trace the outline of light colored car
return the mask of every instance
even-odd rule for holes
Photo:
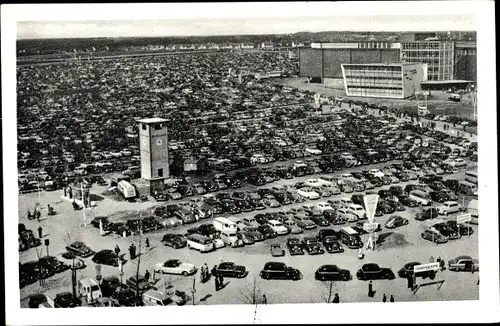
[[[266,206],[274,208],[276,207],[280,207],[281,205],[273,196],[268,194],[269,195],[265,195],[263,199],[263,204]]]
[[[479,262],[477,259],[473,259],[469,256],[459,256],[454,259],[453,259],[448,262],[449,270],[452,271],[466,271],[471,272],[473,268],[474,271],[479,271]]]
[[[323,183],[319,180],[321,179],[309,179],[304,182],[304,183],[306,186],[313,187],[318,187],[322,185]]]
[[[318,203],[316,207],[321,211],[322,214],[325,210],[333,210],[333,207],[329,204],[325,202],[321,202],[319,203]]]
[[[287,227],[284,226],[281,222],[274,220],[268,220],[267,224],[279,235],[289,234],[288,233],[289,231]]]
[[[462,167],[463,167],[467,165],[466,161],[464,159],[460,158],[455,158],[447,165],[450,165],[452,167],[457,167],[455,168]]]
[[[184,263],[177,259],[172,259],[163,263],[159,263],[155,265],[154,270],[156,273],[169,274],[176,274],[186,276],[196,273],[196,269],[194,265],[189,263]]]
[[[113,157],[114,157],[118,158],[123,156],[121,152],[116,151],[112,151],[111,153],[110,151],[110,155]]]
[[[368,173],[373,176],[381,178],[385,175],[384,173],[377,169],[370,169]]]
[[[330,192],[331,195],[336,195],[341,194],[341,190],[338,186],[332,185],[324,185],[320,188],[323,188]]]
[[[299,234],[303,232],[302,228],[299,227],[296,222],[290,219],[289,219],[285,221],[284,221],[283,225],[288,228],[290,234]]]
[[[310,199],[319,199],[320,197],[320,195],[316,192],[312,190],[313,189],[307,187],[303,187],[297,191],[298,194],[305,198]]]
[[[452,201],[447,201],[437,207],[438,214],[442,215],[446,215],[462,211],[462,207],[458,202]]]
[[[359,220],[358,216],[349,211],[345,208],[339,208],[337,211],[338,217],[348,221],[350,222],[354,222]]]

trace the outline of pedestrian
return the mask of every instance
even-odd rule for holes
[[[149,248],[150,247],[149,238],[146,238],[145,242],[146,246],[146,248]]]
[[[27,215],[28,220],[31,220],[32,216],[32,215],[29,209],[28,208]]]
[[[442,271],[445,270],[445,261],[441,259],[440,264],[440,268]]]
[[[211,275],[214,276],[216,276],[217,272],[217,267],[218,266],[214,265],[211,271]]]
[[[383,299],[382,300],[385,304],[387,301],[386,294],[383,294]]]
[[[407,287],[412,290],[413,290],[413,276],[408,276],[407,279]]]
[[[130,259],[133,260],[133,258],[132,245],[130,245],[128,249],[129,251]]]
[[[206,277],[206,273],[204,265],[202,265],[200,269],[200,282],[201,284],[205,283]]]
[[[218,291],[219,291],[219,279],[216,274],[217,273],[213,274],[214,276],[215,290]]]
[[[38,232],[39,238],[43,238],[42,237],[43,232],[42,234],[42,228],[40,225],[38,228]]]
[[[115,250],[114,250],[116,255],[118,256],[120,252],[120,249],[118,245],[115,246]]]
[[[263,294],[262,304],[263,302],[263,304],[267,304],[267,298],[265,294]]]
[[[37,222],[40,222],[40,218],[41,214],[40,211],[36,210],[35,212],[37,220],[39,221]]]
[[[135,259],[137,257],[136,252],[136,248],[135,244],[132,244],[132,249],[133,259]]]
[[[431,256],[429,261],[430,263],[434,263],[434,258],[435,257]]]
[[[205,262],[204,266],[205,272],[205,282],[209,280],[210,278],[209,269],[207,264]]]
[[[340,301],[338,293],[336,293],[332,302],[335,303],[339,303]]]
[[[145,273],[145,278],[147,282],[149,282],[150,274],[150,273],[147,269]]]
[[[373,297],[374,295],[373,288],[373,284],[371,280],[370,281],[368,287],[368,297]]]
[[[392,294],[390,297],[390,302],[393,303],[395,302],[394,297]]]

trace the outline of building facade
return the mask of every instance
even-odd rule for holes
[[[427,80],[427,66],[424,64],[402,63],[376,63],[372,64],[342,64],[342,71],[345,91],[347,96],[373,97],[380,98],[385,98],[404,99],[415,95],[415,92],[420,91],[421,87],[421,82]]]
[[[464,80],[477,82],[477,49],[475,41],[457,41],[455,44],[455,79],[460,80]]]
[[[310,49],[301,49],[299,54],[300,76],[320,79],[325,85],[329,79],[342,78],[340,64],[359,63],[396,62],[428,64],[428,81],[450,81],[455,79],[477,81],[476,45],[475,41],[441,41],[431,37],[431,33],[411,37],[401,38],[402,42],[382,41],[335,42],[326,43],[312,42]]]
[[[163,180],[169,177],[169,165],[168,142],[168,136],[166,124],[167,120],[159,118],[151,118],[147,119],[138,120],[139,126],[140,154],[141,160],[141,177],[151,183],[152,191],[157,188],[161,188],[163,191]]]
[[[448,41],[417,41],[413,42],[405,42],[401,43],[400,51],[401,53],[401,62],[414,63],[424,63],[428,65],[428,80],[433,81],[437,81],[450,80],[454,79],[454,42]]]

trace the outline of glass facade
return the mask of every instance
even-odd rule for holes
[[[426,41],[422,42],[405,42],[401,43],[401,62],[418,63],[424,63],[428,64],[428,81],[435,81],[452,80],[454,77],[454,46],[453,42],[435,41]]]
[[[404,98],[402,74],[402,66],[390,65],[343,65],[344,70],[347,95],[352,96],[380,97],[397,98]]]

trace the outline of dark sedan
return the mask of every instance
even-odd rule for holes
[[[81,306],[82,302],[81,299],[77,298],[73,298],[73,294],[70,292],[64,292],[62,293],[58,293],[54,299],[54,308],[73,308],[79,306]]]
[[[330,224],[323,216],[317,215],[311,215],[309,219],[315,223],[317,225],[321,227],[326,227],[330,225]]]
[[[106,249],[98,252],[93,256],[92,261],[97,264],[101,264],[106,265],[113,266],[117,267],[119,264],[118,262],[120,258],[111,250]]]
[[[286,244],[290,253],[290,255],[303,255],[304,253],[303,245],[299,239],[294,237],[290,237],[289,239],[288,237]]]
[[[325,281],[348,281],[352,279],[352,277],[349,270],[341,269],[340,269],[335,265],[323,265],[316,270],[315,274],[315,278],[316,280]]]
[[[474,232],[474,230],[469,226],[461,224],[457,224],[457,222],[452,220],[446,222],[447,225],[461,236],[466,235],[472,235]]]
[[[395,228],[409,224],[408,223],[408,219],[398,216],[394,215],[396,216],[391,216],[388,220],[385,225],[385,227],[390,229]]]
[[[458,230],[455,229],[450,226],[449,224],[445,223],[438,223],[433,225],[433,227],[438,231],[445,237],[449,240],[454,240],[459,238],[459,235]]]
[[[41,257],[39,261],[40,261],[41,267],[51,272],[56,273],[60,273],[70,269],[70,266],[60,261],[56,258],[52,256],[44,256],[46,257]]]
[[[412,277],[414,273],[414,267],[422,264],[419,262],[410,262],[406,264],[398,271],[398,276],[402,278]],[[425,279],[425,278],[429,277],[430,279],[434,279],[436,275],[436,271],[427,271],[418,273],[418,277],[419,276]]]
[[[304,237],[303,241],[302,242],[305,249],[310,255],[323,254],[324,254],[324,250],[321,245],[319,241],[315,238],[311,237]]]
[[[75,241],[77,242],[74,242],[68,246],[66,246],[66,250],[71,253],[72,253],[77,256],[84,258],[92,256],[95,252],[91,249],[84,243],[80,241]]]
[[[277,233],[268,225],[264,224],[258,226],[257,229],[264,237],[266,239],[273,238],[277,237]]]
[[[322,240],[323,245],[328,253],[340,253],[344,252],[344,250],[342,246],[339,241],[338,241],[336,236],[327,236]]]
[[[399,202],[405,206],[410,207],[416,207],[418,206],[418,202],[415,200],[406,195],[399,195],[398,198]]]
[[[245,267],[240,265],[236,265],[235,263],[231,262],[222,262],[217,266],[216,271],[217,275],[221,275],[224,277],[230,277],[241,278],[245,277],[248,273]]]
[[[378,264],[372,263],[368,263],[363,265],[361,269],[359,269],[356,275],[359,280],[368,280],[387,279],[391,280],[396,278],[394,274],[390,268],[381,268]]]
[[[297,269],[291,267],[281,262],[269,262],[265,264],[263,270],[259,274],[261,278],[266,279],[273,279],[294,280],[300,280],[302,277],[302,273]]]
[[[164,246],[169,246],[175,249],[178,249],[186,247],[187,243],[187,241],[185,237],[181,235],[175,234],[165,234],[162,239],[162,242],[166,245]]]

